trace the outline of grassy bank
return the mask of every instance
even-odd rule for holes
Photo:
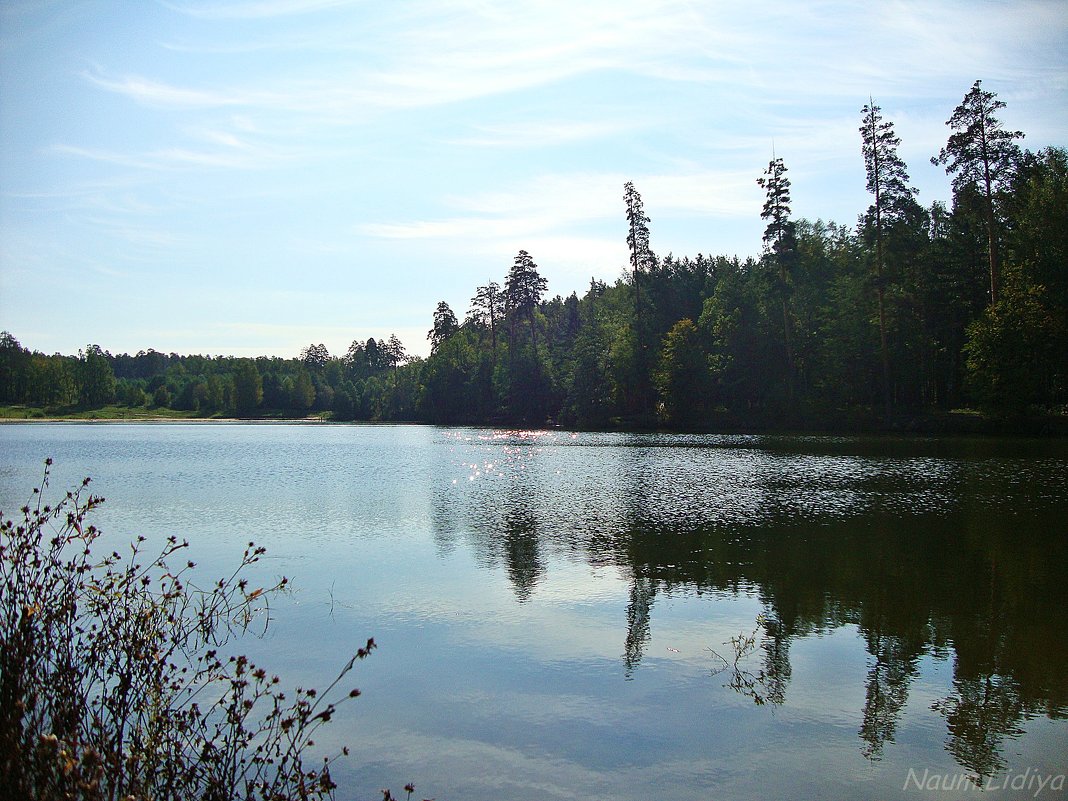
[[[212,419],[191,411],[174,410],[164,407],[133,407],[110,405],[94,408],[86,408],[71,406],[42,407],[19,405],[0,406],[0,420],[159,420]]]
[[[239,419],[280,421],[293,420],[305,420],[318,421],[330,419],[330,414],[310,414],[289,410],[263,410],[253,417],[237,418],[222,413],[206,414],[185,410],[176,410],[166,407],[131,407],[119,405],[109,405],[93,408],[74,406],[52,406],[42,407],[22,405],[0,405],[0,420],[77,421],[119,421],[214,420],[218,421]]]

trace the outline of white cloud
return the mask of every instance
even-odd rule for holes
[[[51,148],[52,152],[99,162],[145,170],[162,171],[199,167],[250,170],[275,169],[294,162],[309,155],[281,148],[254,144],[221,131],[204,131],[198,136],[221,146],[214,149],[198,149],[176,146],[140,153],[106,150],[58,144]]]

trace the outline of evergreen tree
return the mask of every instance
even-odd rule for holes
[[[535,315],[535,311],[547,287],[547,281],[539,273],[537,267],[529,253],[521,249],[515,258],[505,284],[505,305],[510,318],[512,339],[514,345],[516,326],[519,318],[524,317],[528,320],[535,353],[538,347]]]
[[[782,313],[787,391],[791,404],[794,398],[794,360],[791,331],[792,326],[789,305],[791,270],[796,259],[796,225],[790,219],[791,210],[790,181],[785,175],[787,171],[782,158],[773,158],[763,176],[757,180],[757,184],[766,191],[766,199],[760,215],[767,223],[763,238],[766,259],[771,262],[777,274],[776,294],[779,295]]]
[[[886,272],[884,241],[884,226],[895,216],[904,212],[907,201],[911,201],[916,191],[908,186],[909,179],[905,164],[896,151],[901,143],[894,131],[893,123],[883,119],[880,108],[869,97],[869,104],[862,109],[863,119],[860,129],[867,181],[867,190],[874,195],[874,203],[870,212],[874,222],[876,283],[883,382],[884,409],[889,413],[892,398],[891,393],[890,363],[887,335],[885,290]]]
[[[475,295],[471,300],[471,304],[467,319],[475,325],[490,329],[492,351],[495,355],[497,348],[497,327],[505,316],[505,296],[497,282],[490,281],[487,285],[478,287]]]
[[[630,259],[635,291],[635,314],[637,319],[641,319],[641,274],[650,270],[655,262],[655,257],[650,248],[650,234],[649,227],[650,219],[645,213],[642,199],[632,182],[625,182],[624,187],[624,197],[628,227],[627,243],[630,254]]]
[[[372,336],[365,342],[363,353],[364,353],[366,369],[372,374],[386,369],[389,365],[388,357],[386,351],[386,342],[379,343]]]
[[[945,166],[947,174],[954,175],[953,186],[957,193],[969,188],[976,188],[982,197],[988,249],[991,305],[997,303],[1000,284],[998,241],[994,203],[996,193],[1005,186],[1020,155],[1020,150],[1014,140],[1025,137],[1021,131],[1006,131],[994,113],[1006,107],[1005,103],[996,99],[996,93],[981,90],[981,80],[977,80],[946,123],[954,132],[936,157],[931,158],[932,164]]]
[[[612,398],[614,390],[611,380],[610,345],[605,327],[600,318],[598,301],[604,291],[604,285],[591,280],[591,289],[581,304],[584,319],[580,327],[572,349],[572,365],[570,386],[566,397],[566,419],[579,425],[599,427],[606,425],[612,412]]]
[[[652,381],[655,336],[651,331],[655,325],[646,312],[647,300],[643,301],[642,286],[656,266],[656,258],[650,247],[650,219],[645,213],[642,198],[631,181],[624,184],[624,197],[628,230],[626,242],[629,250],[634,296],[634,305],[631,331],[624,349],[630,352],[620,360],[620,368],[629,363],[631,375],[625,384],[629,389],[631,411],[643,417],[652,413],[654,397]]]
[[[481,408],[478,383],[475,378],[479,363],[479,356],[471,343],[472,335],[463,332],[442,342],[425,364],[421,375],[422,393],[420,408],[429,420],[436,423],[479,422]]]
[[[1050,147],[1038,154],[1025,153],[1006,201],[1006,244],[1002,285],[998,300],[968,325],[966,351],[967,381],[972,399],[981,407],[996,412],[1026,412],[1030,407],[1047,409],[1064,404],[1068,396],[1068,277],[1064,268],[1068,249],[1068,151]]]
[[[427,338],[431,343],[431,355],[435,353],[441,345],[456,333],[459,329],[458,321],[453,311],[445,301],[440,301],[437,305],[433,318],[433,328],[427,333]]]

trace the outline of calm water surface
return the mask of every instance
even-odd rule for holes
[[[372,635],[381,646],[354,676],[364,694],[332,723],[321,744],[353,748],[340,770],[341,798],[372,799],[414,780],[420,799],[761,799],[1032,798],[1039,778],[1068,773],[1068,446],[1032,441],[588,434],[374,426],[33,424],[0,426],[0,508],[10,511],[25,501],[47,455],[56,459],[52,486],[58,491],[88,475],[107,502],[95,520],[112,537],[177,534],[191,540],[204,580],[223,573],[250,539],[270,549],[260,573],[290,576],[296,589],[274,607],[274,622],[264,639],[243,642],[244,649],[292,684],[326,686],[356,647]],[[736,663],[729,639],[753,634],[753,648]],[[934,776],[956,786],[945,792],[918,785]],[[988,784],[983,793],[960,781],[968,775]],[[1047,784],[1040,798],[1068,798]]]

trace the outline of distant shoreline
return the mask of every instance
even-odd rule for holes
[[[468,426],[445,426],[424,421],[383,421],[351,420],[341,421],[328,419],[306,418],[170,418],[166,417],[150,418],[101,418],[51,417],[49,418],[0,418],[0,426],[7,425],[169,425],[319,425],[327,426],[344,425],[375,426],[394,426],[435,425],[441,427],[491,427],[486,425],[472,424]]]
[[[812,435],[839,436],[951,436],[1068,438],[1068,416],[997,418],[966,411],[933,414],[904,415],[888,420],[865,414],[852,415],[846,414],[806,418],[784,419],[757,418],[743,420],[728,414],[714,415],[700,425],[685,427],[660,426],[651,421],[617,419],[613,425],[597,428],[574,428],[549,422],[535,424],[504,420],[459,422],[443,426],[506,429],[554,429],[597,432],[646,433]],[[208,425],[443,425],[421,420],[335,420],[329,415],[238,417],[205,417],[174,415],[92,416],[92,410],[60,415],[32,416],[32,412],[40,410],[23,407],[0,407],[0,425],[51,424],[121,425],[128,424],[170,425],[181,424]]]

